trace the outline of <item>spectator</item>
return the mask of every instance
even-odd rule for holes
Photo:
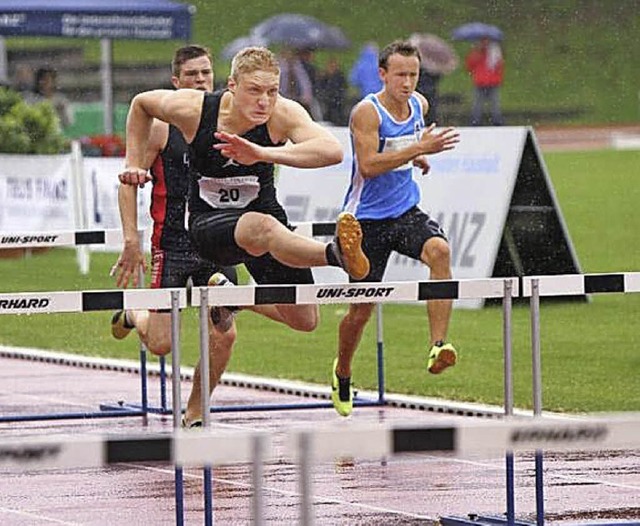
[[[318,82],[318,87],[319,99],[322,105],[323,110],[324,120],[338,126],[342,126],[346,125],[347,121],[344,108],[344,104],[347,88],[347,84],[345,76],[340,67],[336,57],[331,57],[327,63],[326,68],[322,73]]]
[[[33,97],[33,92],[32,90],[34,82],[32,69],[26,64],[18,64],[16,67],[12,84],[13,89],[19,93],[24,97]]]
[[[382,89],[382,82],[379,75],[378,68],[378,47],[373,43],[368,43],[363,48],[357,60],[351,69],[349,78],[350,84],[358,90],[360,100],[370,93],[376,93]]]
[[[425,124],[428,125],[437,122],[438,96],[438,84],[442,76],[439,74],[431,74],[426,68],[422,67],[420,69],[419,78],[416,90],[426,97],[429,103],[429,107],[426,115],[425,116]]]
[[[312,91],[314,96],[317,96],[317,68],[314,62],[314,50],[306,48],[308,49],[302,49],[297,51],[297,57],[300,61],[308,76],[312,86]]]
[[[278,58],[281,73],[280,88],[280,94],[285,97],[296,101],[302,105],[312,116],[313,98],[313,86],[310,78],[302,62],[297,55],[292,50],[284,49]]]
[[[481,124],[484,108],[487,102],[491,107],[491,125],[503,125],[503,119],[500,106],[499,90],[503,81],[504,71],[504,61],[499,43],[485,38],[472,48],[466,58],[466,67],[470,74],[474,85],[474,93],[471,117],[471,126],[477,126]]]
[[[312,94],[312,99],[310,105],[310,113],[314,120],[320,121],[324,119],[322,108],[320,101],[318,81],[319,79],[317,67],[314,63],[314,49],[305,48],[305,49],[298,50],[297,55],[308,77],[311,84]]]
[[[28,102],[40,102],[47,101],[51,103],[55,110],[63,130],[73,124],[74,120],[72,111],[68,100],[64,95],[57,91],[57,74],[54,68],[46,67],[41,67],[36,72],[34,86],[34,93],[24,99]]]

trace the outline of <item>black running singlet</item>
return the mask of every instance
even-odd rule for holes
[[[248,166],[242,165],[222,155],[213,145],[220,142],[214,136],[217,126],[220,104],[224,91],[205,93],[200,123],[194,139],[190,146],[191,170],[191,185],[189,197],[190,213],[196,215],[201,212],[222,211],[230,209],[260,211],[267,210],[277,200],[274,184],[274,164],[261,162]],[[264,146],[279,146],[283,144],[274,144],[268,134],[267,124],[263,124],[248,131],[242,137],[256,144]]]
[[[192,250],[192,244],[188,233],[185,228],[185,221],[186,203],[189,186],[189,169],[188,146],[180,130],[173,126],[169,126],[169,133],[166,146],[156,159],[150,171],[153,177],[153,182],[150,212],[153,221],[152,248],[159,250]]]

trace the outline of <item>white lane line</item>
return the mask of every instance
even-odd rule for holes
[[[393,514],[416,519],[428,520],[436,522],[440,519],[426,515],[407,512],[394,509],[380,507],[357,503],[332,497],[313,495],[312,498],[315,502],[325,504],[338,504],[344,506],[349,506],[365,510],[389,514]],[[174,475],[174,470],[158,468],[131,463],[122,463],[126,466],[159,473]],[[222,483],[245,489],[252,489],[252,484],[239,482],[231,480],[216,477],[212,477],[213,482]],[[294,491],[290,491],[264,486],[262,490],[290,497],[300,497],[300,493]],[[197,475],[183,471],[183,477],[188,478],[203,480],[203,475]]]
[[[47,517],[46,516],[32,513],[21,510],[12,509],[10,508],[0,507],[0,512],[8,513],[25,517],[32,519],[36,519],[56,524],[64,525],[69,526],[81,526],[80,523],[73,522],[69,522]]]
[[[40,395],[36,394],[18,393],[0,392],[0,396],[10,396],[13,400],[21,398],[32,401],[41,401],[59,404],[90,408],[95,408],[95,404],[91,404],[75,401],[43,394]],[[23,415],[15,415],[19,417]]]
[[[571,482],[596,484],[623,489],[627,489],[640,491],[640,485],[634,485],[611,482],[590,478],[584,478],[579,475],[570,476],[566,475],[558,474],[551,472],[547,469],[545,469],[545,476],[548,482],[549,478],[566,480]]]
[[[545,464],[545,478],[548,483],[549,478],[554,478],[582,484],[587,483],[619,488],[624,489],[636,490],[640,491],[640,486],[606,481],[601,479],[589,478],[583,477],[578,474],[574,475],[565,475],[558,473],[554,473],[553,461],[547,461]],[[455,458],[445,459],[453,462],[471,465],[479,467],[490,468],[494,470],[504,470],[504,465],[491,464],[486,461],[475,461]],[[443,461],[443,458],[431,455],[428,455],[430,459]],[[504,462],[504,459],[497,459],[492,462]],[[523,462],[522,458],[521,460],[516,459],[516,462]],[[533,459],[531,459],[531,466],[533,466]],[[594,458],[594,462],[598,460]]]

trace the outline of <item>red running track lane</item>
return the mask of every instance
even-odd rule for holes
[[[499,514],[505,511],[505,489],[504,458],[455,459],[442,455],[413,455],[371,461],[347,461],[318,464],[312,474],[315,519],[318,525],[395,525],[434,524],[441,515]],[[0,524],[4,526],[77,525],[175,525],[173,466],[157,463],[125,463],[109,469],[90,469],[26,473],[3,473],[0,479]],[[640,451],[590,454],[572,453],[545,458],[545,501],[548,525],[608,518],[640,519]],[[123,400],[134,402],[139,399],[139,378],[133,374],[95,370],[4,358],[0,360],[0,411],[1,415],[70,411],[95,411],[101,402]],[[339,418],[332,409],[298,410],[282,412],[218,413],[212,415],[213,425],[233,429],[263,429],[277,432],[294,426],[333,423],[338,426],[375,422],[427,425],[456,418],[418,410],[387,408],[357,408],[350,419]],[[134,433],[171,430],[171,419],[151,416],[145,429],[140,418],[96,419],[0,424],[0,437],[28,436],[59,433]],[[214,468],[214,518],[217,525],[249,525],[251,505],[250,466],[243,465]],[[265,465],[265,511],[267,524],[297,524],[300,516],[297,468],[284,460]],[[535,500],[533,461],[529,455],[516,458],[516,513],[520,519],[534,520]],[[185,525],[203,525],[202,469],[189,469],[185,471]],[[224,386],[215,391],[215,404],[293,402],[298,397]],[[152,396],[159,392],[157,379],[149,380]],[[183,395],[187,396],[189,385],[183,384]]]

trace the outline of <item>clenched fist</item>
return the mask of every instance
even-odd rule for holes
[[[135,167],[126,167],[118,176],[120,183],[128,185],[137,185],[142,188],[148,182],[152,180],[151,176],[146,169],[139,168]]]

